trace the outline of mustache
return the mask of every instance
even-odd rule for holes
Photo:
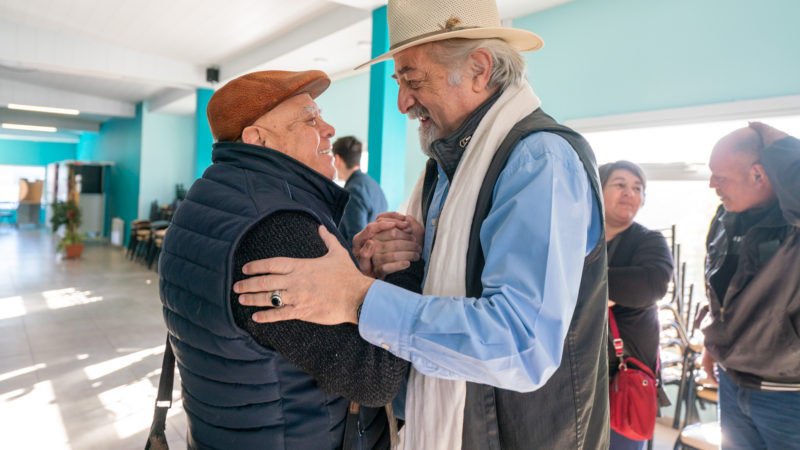
[[[418,119],[421,117],[430,117],[429,111],[424,107],[420,105],[415,105],[408,110],[407,114],[410,119]]]

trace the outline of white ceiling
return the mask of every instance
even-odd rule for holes
[[[272,69],[295,70],[322,69],[336,79],[354,75],[352,68],[370,58],[372,10],[384,4],[385,0],[142,0],[134,1],[108,0],[0,0],[0,114],[7,103],[16,103],[81,109],[81,118],[101,122],[113,117],[134,117],[136,103],[147,100],[151,112],[176,114],[194,114],[196,88],[214,88],[206,80],[205,69],[212,66],[220,69],[221,82],[251,71]],[[498,0],[499,15],[506,20],[572,0]],[[63,130],[58,139],[75,139],[76,134]],[[14,136],[13,132],[0,129],[0,138]],[[34,114],[25,116],[27,121],[36,121]]]

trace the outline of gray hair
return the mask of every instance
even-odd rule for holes
[[[431,45],[430,55],[434,60],[448,69],[448,83],[452,86],[460,84],[462,80],[461,72],[471,53],[480,48],[487,50],[492,57],[492,69],[490,79],[487,87],[491,89],[496,88],[503,90],[512,85],[522,82],[525,78],[525,61],[519,52],[503,40],[495,38],[487,39],[467,39],[457,38],[434,42]]]

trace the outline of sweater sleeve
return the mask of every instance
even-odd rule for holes
[[[656,231],[647,231],[635,249],[630,264],[625,266],[608,267],[609,299],[620,305],[632,308],[641,308],[650,306],[665,295],[673,270],[673,263],[669,248],[663,235]],[[619,238],[626,238],[624,234]]]
[[[379,406],[390,403],[404,381],[409,363],[380,348],[368,343],[360,337],[357,325],[349,324],[326,326],[295,320],[261,325],[251,320],[252,313],[262,308],[241,305],[231,287],[231,305],[236,324],[251,334],[260,345],[276,351],[297,367],[313,376],[322,390],[330,394],[339,395],[366,406]],[[309,215],[298,212],[278,212],[267,217],[246,233],[235,252],[233,282],[246,278],[241,271],[244,264],[253,260],[279,256],[299,258],[313,258],[322,256],[328,251],[318,233],[318,222]]]

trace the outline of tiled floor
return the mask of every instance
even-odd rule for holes
[[[17,230],[3,225],[0,229],[0,430],[0,449],[143,449],[150,424],[161,363],[165,333],[158,296],[156,273],[128,260],[122,250],[101,244],[87,245],[81,260],[61,260],[55,255],[52,237],[42,230]],[[179,399],[170,411],[167,433],[172,448],[185,448],[185,420]],[[671,428],[658,424],[654,449],[671,449],[676,433]],[[173,398],[180,399],[177,388]]]
[[[122,250],[98,244],[87,245],[81,260],[58,260],[51,236],[41,230],[17,230],[4,226],[0,230],[0,425],[0,449],[143,449],[151,421],[165,334],[158,297],[156,273],[126,259]],[[171,412],[167,431],[170,442],[177,448],[185,447],[185,421],[179,400]]]

